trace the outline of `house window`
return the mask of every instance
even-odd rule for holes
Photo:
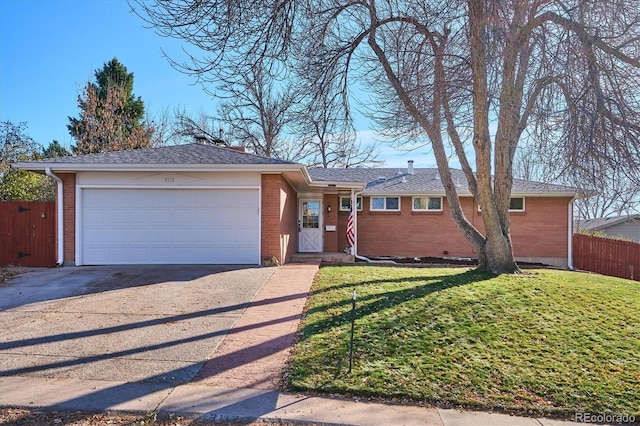
[[[509,211],[512,212],[524,212],[525,210],[525,204],[524,197],[512,197],[511,199],[510,197]],[[479,204],[478,205],[478,212],[481,212],[481,208]]]
[[[524,197],[512,197],[510,200],[509,211],[516,212],[520,212],[525,211],[525,204]]]
[[[400,211],[400,197],[371,197],[371,211]]]
[[[442,211],[442,197],[413,197],[413,211]]]
[[[345,211],[347,212],[351,211],[350,206],[351,198],[349,197],[340,197],[340,211]],[[362,197],[358,196],[356,202],[358,211],[362,211]]]

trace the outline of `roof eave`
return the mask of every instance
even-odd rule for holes
[[[57,162],[51,163],[44,163],[40,162],[34,163],[26,162],[12,164],[13,167],[29,171],[44,172],[47,167],[56,172],[76,172],[95,171],[102,172],[107,171],[111,172],[116,171],[163,171],[172,172],[183,171],[202,172],[221,171],[244,172],[271,172],[300,171],[304,173],[304,166],[300,164],[188,164],[95,164],[61,163]]]
[[[580,198],[579,195],[580,195],[579,191],[551,191],[547,192],[543,191],[521,191],[517,192],[512,192],[511,196],[514,197],[568,197],[572,198],[573,197]]]
[[[431,190],[433,191],[393,191],[389,190],[367,191],[362,192],[364,196],[441,196],[445,197],[446,193],[443,191]],[[515,192],[510,195],[513,197],[557,197],[570,198],[576,196],[577,192],[533,192]],[[457,192],[458,196],[465,197],[472,197],[473,195],[468,189],[459,189]]]
[[[308,186],[319,188],[327,188],[346,189],[363,190],[367,183],[359,182],[350,182],[328,181],[311,181]]]

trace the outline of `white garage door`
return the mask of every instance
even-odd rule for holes
[[[259,197],[256,189],[83,189],[81,199],[80,241],[81,263],[86,265],[121,264],[259,264]]]

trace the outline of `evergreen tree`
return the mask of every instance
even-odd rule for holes
[[[68,150],[61,145],[57,140],[53,140],[47,148],[43,149],[43,154],[42,154],[44,158],[50,158],[65,157],[71,155]]]
[[[71,149],[77,154],[123,150],[150,147],[154,128],[143,121],[144,111],[144,104],[140,97],[135,97],[133,90],[134,74],[128,72],[125,66],[115,58],[104,64],[103,68],[95,71],[95,82],[88,82],[83,92],[78,98],[78,105],[81,110],[79,118],[69,117],[70,122],[67,128],[76,141],[76,146]]]

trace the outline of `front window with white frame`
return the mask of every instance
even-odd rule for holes
[[[340,211],[347,212],[351,211],[351,197],[344,196],[341,196],[340,199],[340,208],[339,206]],[[357,211],[362,211],[362,197],[358,196],[356,202],[357,207]]]
[[[442,197],[413,197],[412,206],[412,210],[417,212],[424,211],[442,211],[443,200]]]
[[[371,197],[370,202],[370,211],[400,211],[400,197]]]

